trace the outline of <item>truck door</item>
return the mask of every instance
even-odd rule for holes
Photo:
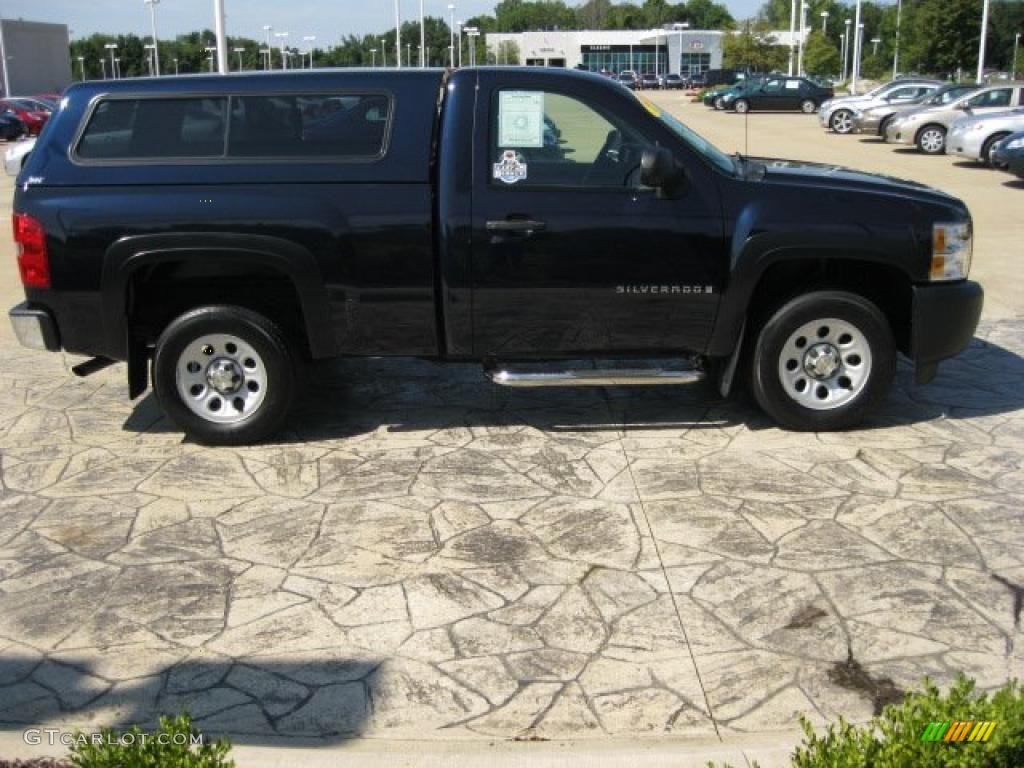
[[[672,135],[629,92],[583,78],[561,75],[541,79],[494,69],[480,71],[474,149],[472,226],[473,344],[475,357],[511,360],[579,355],[619,355],[702,351],[714,320],[725,264],[719,192],[709,169],[697,169],[677,196],[663,196],[639,183],[639,165],[643,149],[670,144]]]

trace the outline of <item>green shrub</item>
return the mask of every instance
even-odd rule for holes
[[[77,768],[234,768],[234,762],[226,758],[231,746],[227,740],[193,745],[191,741],[200,735],[193,729],[191,718],[186,714],[173,718],[161,717],[159,730],[154,733],[146,733],[136,726],[125,732],[119,734],[110,729],[103,729],[101,743],[94,743],[83,735],[71,748],[70,763]]]
[[[1024,689],[1016,679],[1008,683],[991,696],[975,693],[975,682],[960,676],[945,694],[927,679],[922,692],[908,692],[901,703],[886,706],[881,714],[862,726],[853,725],[842,719],[819,736],[806,718],[800,718],[805,738],[792,757],[792,768],[1014,768],[1024,767]],[[996,725],[987,742],[923,742],[921,737],[930,723],[948,721],[994,721]]]

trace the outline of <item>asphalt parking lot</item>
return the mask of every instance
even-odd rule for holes
[[[23,728],[149,722],[158,712],[190,709],[204,729],[246,745],[293,743],[349,746],[351,737],[485,744],[541,740],[605,743],[654,737],[733,750],[791,742],[801,712],[818,724],[842,715],[860,721],[926,675],[945,683],[962,671],[989,688],[1024,674],[1024,388],[1024,302],[1017,277],[1024,244],[1023,187],[1008,175],[892,149],[870,139],[826,135],[811,116],[715,114],[672,93],[654,97],[725,150],[845,164],[929,183],[966,199],[976,220],[974,271],[989,295],[977,341],[926,387],[914,387],[906,365],[883,413],[866,428],[843,434],[788,434],[742,402],[722,402],[705,389],[500,390],[483,381],[478,368],[411,362],[341,362],[320,366],[281,443],[238,449],[206,449],[183,441],[149,396],[130,403],[120,365],[83,380],[69,374],[70,359],[16,347],[5,321],[0,335],[0,732],[19,741]],[[7,306],[21,299],[9,233],[3,236],[0,297]],[[4,179],[0,197],[9,208],[12,180]]]

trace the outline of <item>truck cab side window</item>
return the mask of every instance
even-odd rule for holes
[[[621,187],[638,186],[639,168],[642,151],[650,145],[638,131],[620,118],[598,110],[578,99],[557,93],[538,91],[500,91],[492,104],[490,151],[493,165],[491,183],[498,186],[505,185],[559,187]]]

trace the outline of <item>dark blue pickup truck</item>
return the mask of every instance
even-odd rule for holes
[[[303,360],[336,356],[405,356],[481,363],[495,382],[509,386],[683,384],[713,377],[723,396],[742,380],[769,414],[788,429],[821,430],[851,427],[884,401],[899,350],[912,358],[922,383],[971,340],[981,311],[982,290],[968,278],[973,224],[962,201],[919,185],[833,167],[725,155],[667,113],[608,79],[584,73],[526,68],[470,68],[454,72],[342,70],[88,82],[69,87],[17,181],[13,228],[26,300],[10,312],[18,338],[27,346],[92,356],[76,370],[83,375],[112,361],[127,361],[130,397],[141,395],[150,382],[167,413],[197,441],[240,444],[265,438],[282,424],[297,388],[295,372]],[[581,371],[564,362],[583,358],[609,361]]]

